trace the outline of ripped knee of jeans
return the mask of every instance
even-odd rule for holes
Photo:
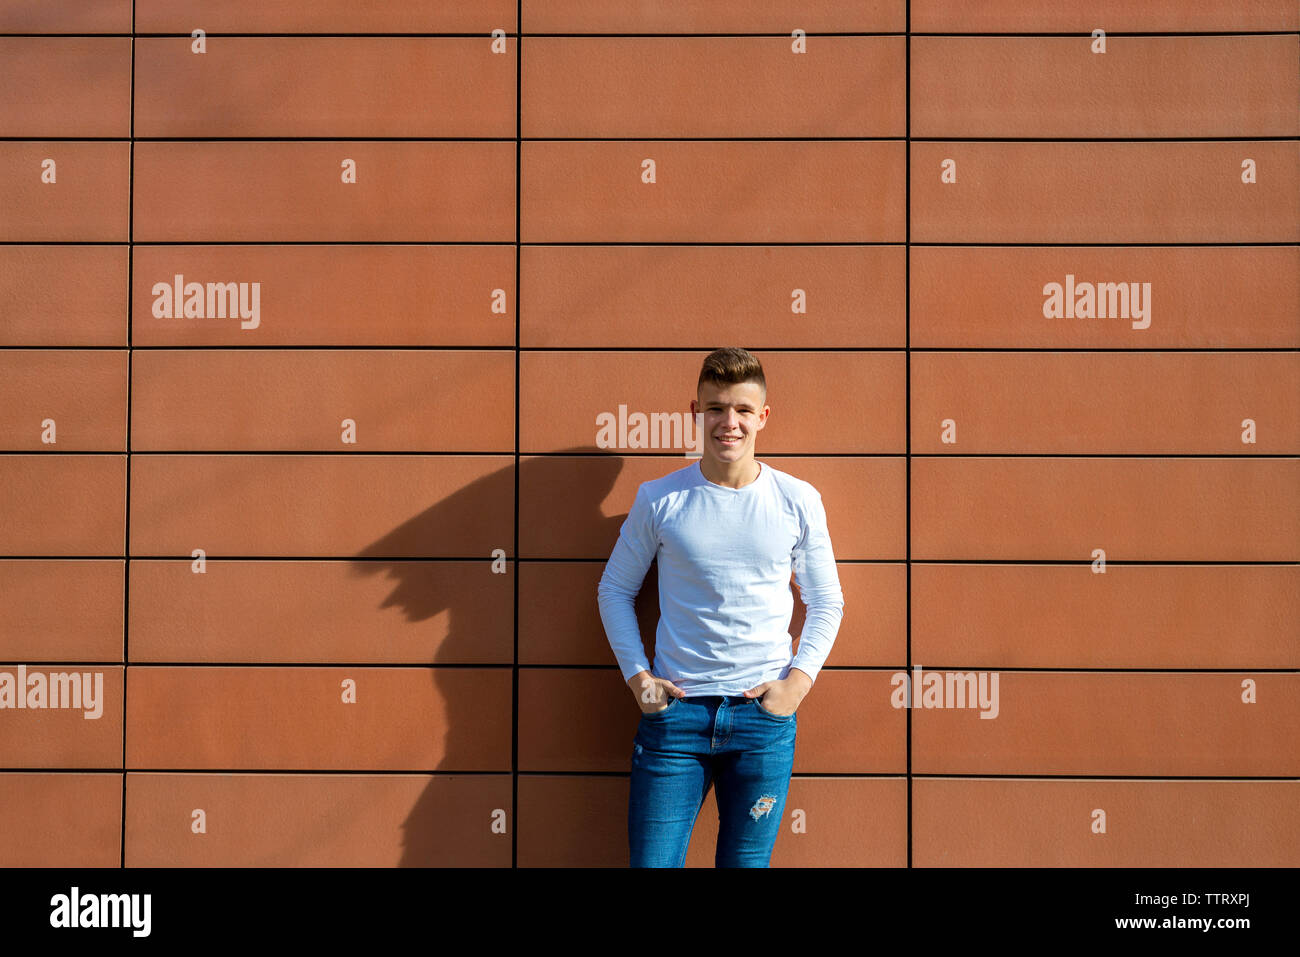
[[[769,794],[764,794],[758,798],[749,811],[750,816],[756,821],[760,820],[763,816],[769,814],[773,808],[776,802],[776,796]]]

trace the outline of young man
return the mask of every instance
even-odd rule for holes
[[[701,414],[702,459],[640,486],[597,589],[601,618],[622,673],[642,712],[633,747],[628,820],[631,866],[683,866],[694,823],[710,787],[715,785],[720,821],[715,866],[767,866],[781,826],[794,755],[798,708],[830,651],[842,618],[843,601],[821,496],[811,484],[754,459],[756,438],[770,415],[762,366],[747,350],[730,348],[713,351],[704,361],[691,411]],[[646,660],[633,603],[650,564],[657,556],[660,609],[653,668]],[[808,611],[796,656],[788,629],[794,604],[789,584],[792,568]]]

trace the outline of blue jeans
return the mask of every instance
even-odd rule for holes
[[[794,755],[798,714],[776,715],[765,709],[758,699],[741,696],[697,696],[671,700],[665,710],[641,714],[632,754],[628,824],[631,867],[683,867],[693,826],[711,786],[715,784],[720,826],[715,857],[716,867],[767,867],[782,822]]]

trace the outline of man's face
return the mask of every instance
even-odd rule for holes
[[[701,428],[703,439],[702,453],[721,463],[733,463],[753,454],[756,433],[764,427],[770,409],[765,403],[764,388],[753,382],[723,385],[705,381],[699,388],[697,400],[692,401],[692,413],[702,413]]]

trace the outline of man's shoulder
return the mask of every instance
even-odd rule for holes
[[[769,470],[774,483],[786,497],[802,501],[819,498],[821,494],[812,483],[808,481],[776,468],[764,462],[763,467]]]
[[[685,488],[697,483],[696,477],[699,473],[697,463],[691,463],[664,475],[641,483],[640,490],[652,502],[660,499],[667,495]]]

